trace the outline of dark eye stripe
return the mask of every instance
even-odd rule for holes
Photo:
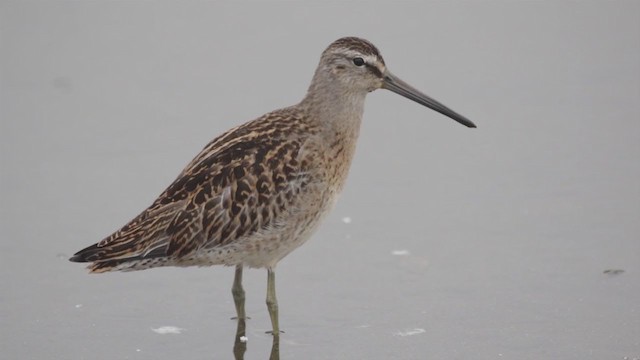
[[[383,75],[381,71],[375,65],[367,64],[366,65],[368,70],[375,74],[378,77],[383,77]]]

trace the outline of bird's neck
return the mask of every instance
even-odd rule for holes
[[[358,137],[362,116],[363,115],[366,92],[353,91],[339,81],[316,74],[305,97],[299,105],[309,114],[311,121],[317,122],[318,128],[324,129],[327,134],[333,137],[344,137],[350,140],[355,141]]]
[[[347,88],[338,81],[324,81],[327,77],[320,77],[316,74],[305,97],[299,105],[305,111],[307,120],[314,123],[314,127],[319,130],[319,142],[311,146],[318,146],[318,152],[322,154],[321,158],[325,160],[322,176],[326,177],[331,185],[328,190],[329,198],[335,199],[335,194],[339,193],[344,186],[351,162],[354,155],[362,117],[366,92],[356,92]]]

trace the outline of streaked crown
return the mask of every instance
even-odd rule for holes
[[[364,39],[359,38],[355,37],[344,37],[335,41],[327,47],[323,54],[334,53],[356,53],[373,57],[383,64],[385,63],[378,49],[370,42]]]

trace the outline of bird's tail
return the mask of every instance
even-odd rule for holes
[[[164,255],[164,249],[159,249],[147,253],[143,255],[136,255],[127,257],[123,256],[127,251],[125,250],[121,253],[113,247],[99,247],[97,243],[77,252],[69,260],[73,262],[92,263],[87,267],[91,273],[101,273],[113,271],[130,271],[141,270],[161,266],[168,266],[168,260]]]

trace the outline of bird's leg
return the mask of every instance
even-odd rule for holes
[[[237,313],[237,317],[231,318],[233,319],[244,320],[248,319],[245,312],[245,292],[242,286],[242,279],[243,267],[241,264],[236,266],[234,280],[232,288],[232,293]]]
[[[267,291],[266,302],[272,324],[272,331],[267,331],[275,336],[279,336],[279,334],[284,332],[279,330],[278,315],[278,306],[276,297],[275,286],[275,272],[272,268],[268,268],[268,274]]]

